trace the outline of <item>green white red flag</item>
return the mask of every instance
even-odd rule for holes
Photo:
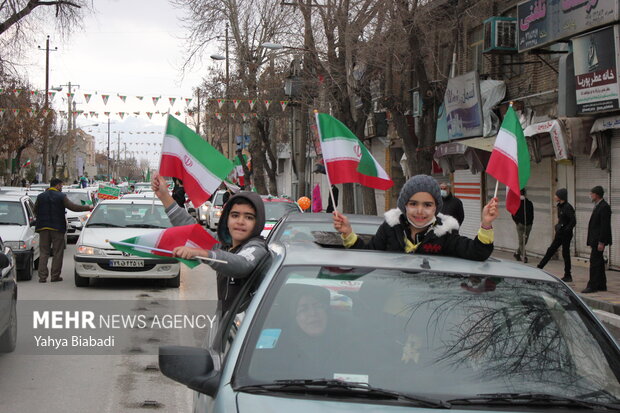
[[[238,181],[239,185],[244,186],[245,186],[245,182],[243,166],[239,157],[240,156],[235,156],[234,161],[233,159],[234,170],[234,174]],[[242,156],[243,157],[243,161],[247,164],[247,157],[244,153]]]
[[[175,247],[184,246],[209,250],[218,242],[201,225],[197,224],[181,226],[172,227],[164,230],[150,232],[146,234],[126,239],[118,243],[114,241],[109,241],[114,248],[132,255],[149,258],[173,257],[170,253],[159,251],[156,250],[172,251]],[[200,260],[188,260],[174,257],[179,261],[182,262],[192,268],[200,264]]]
[[[494,146],[486,171],[498,181],[506,185],[507,189],[506,204],[506,208],[513,216],[517,212],[520,206],[520,190],[525,187],[530,176],[530,156],[529,152],[521,124],[514,109],[510,106],[505,116],[495,142]]]
[[[26,160],[21,166],[23,168],[28,166],[32,163],[31,162],[30,158]]]
[[[331,184],[350,183],[357,183],[380,190],[386,190],[393,186],[393,182],[378,162],[372,156],[368,150],[350,130],[341,122],[328,114],[316,113],[316,120],[320,138],[323,158],[328,175]]]
[[[168,177],[175,177],[183,181],[184,188],[190,199],[195,206],[201,205],[210,198],[211,194],[215,192],[233,168],[233,163],[187,126],[169,114],[162,149],[161,159],[159,171],[160,175]]]

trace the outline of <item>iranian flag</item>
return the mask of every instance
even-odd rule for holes
[[[393,186],[393,182],[377,161],[372,156],[368,150],[350,130],[341,122],[328,114],[316,113],[316,120],[320,138],[323,158],[331,184],[350,183],[357,183],[380,190],[386,190]]]
[[[164,230],[150,232],[142,235],[126,239],[119,242],[113,241],[109,241],[114,248],[132,255],[149,258],[172,257],[171,251],[178,246],[185,246],[210,250],[217,242],[201,225],[197,224],[181,226],[172,227]],[[190,260],[174,258],[192,268],[200,264],[199,260]]]
[[[237,177],[239,185],[243,187],[245,186],[244,177],[244,172],[242,163],[239,156],[235,156],[233,163],[234,167],[235,175]],[[243,158],[243,162],[247,162],[247,157],[244,153],[242,156]]]
[[[175,177],[183,181],[185,191],[194,205],[201,205],[210,198],[211,194],[217,190],[221,183],[233,169],[233,163],[187,126],[169,114],[163,143],[159,172],[161,176]]]
[[[31,160],[29,159],[27,159],[22,165],[21,167],[23,168],[29,166],[31,164]]]
[[[486,171],[498,181],[506,185],[507,189],[506,204],[506,209],[513,215],[518,211],[520,204],[520,190],[525,187],[530,176],[530,156],[521,124],[514,109],[510,106],[507,111],[496,139],[494,146]]]

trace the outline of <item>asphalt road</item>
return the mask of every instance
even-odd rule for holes
[[[157,366],[157,356],[153,352],[149,354],[77,355],[20,354],[20,344],[33,337],[24,337],[26,328],[21,328],[19,320],[17,350],[10,354],[0,354],[0,413],[29,412],[127,412],[147,409],[170,412],[191,411],[192,392],[162,375]],[[87,288],[76,288],[73,279],[73,256],[76,245],[69,245],[64,254],[63,282],[39,284],[36,274],[31,281],[20,282],[18,288],[18,313],[20,302],[26,307],[33,300],[108,300],[113,307],[122,300],[143,300],[147,311],[149,304],[173,300],[216,300],[215,273],[207,266],[201,265],[191,270],[183,266],[181,285],[179,289],[165,287],[162,282],[155,280],[99,280]],[[118,334],[134,334],[139,339],[137,332],[125,331]],[[180,341],[189,337],[179,337]]]

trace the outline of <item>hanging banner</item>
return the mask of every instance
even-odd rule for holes
[[[172,97],[170,97],[169,100],[171,106],[174,106],[174,104],[176,100],[176,98]]]
[[[221,120],[221,113],[215,113],[216,118],[219,120]]]
[[[110,95],[103,94],[102,96],[101,94],[104,105],[107,105],[108,100]]]
[[[469,137],[479,137],[483,135],[483,125],[479,79],[477,71],[473,71],[463,75],[448,79],[448,82],[444,98],[449,139],[457,139]]]
[[[156,106],[160,98],[161,97],[152,97],[152,99],[154,106]]]
[[[21,92],[21,90],[14,89],[16,90],[13,90],[14,95],[17,97],[19,97],[19,96]]]
[[[147,115],[149,119],[153,119],[152,118],[153,113],[151,112],[146,112]]]
[[[118,96],[122,101],[124,104],[126,101],[126,97],[128,96],[122,95],[118,95]]]
[[[233,102],[235,110],[237,110],[240,102],[239,100],[234,99]]]
[[[86,103],[89,103],[90,99],[92,95],[92,94],[85,93],[84,96],[84,97],[86,101]]]
[[[224,101],[223,99],[217,99],[218,107],[219,109],[223,109],[222,108]]]
[[[56,92],[48,92],[48,96],[50,100],[53,100],[55,96]]]
[[[264,104],[267,110],[269,110],[269,108],[271,101],[269,100],[264,100]]]
[[[185,101],[186,105],[189,105],[192,100],[192,98],[185,98]]]
[[[125,112],[118,112],[118,114],[122,120],[124,118]]]
[[[108,117],[109,117],[111,112],[104,112],[104,115]]]
[[[280,106],[281,104],[282,111],[286,111],[285,110],[289,102],[287,101],[280,101]]]
[[[618,64],[620,60],[619,43],[619,25],[604,28],[572,39],[576,92],[577,113],[584,114],[612,111],[619,109],[620,90],[618,80]]]
[[[248,100],[249,105],[251,112],[253,109],[255,104],[255,100],[253,98],[252,100]]]

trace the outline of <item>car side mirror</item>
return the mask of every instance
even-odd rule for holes
[[[8,256],[4,253],[0,252],[0,270],[3,269],[4,269],[10,266],[10,260]]]
[[[31,220],[29,225],[32,226],[36,226],[36,219],[33,219]]]
[[[203,348],[182,346],[159,346],[159,366],[162,373],[173,380],[185,385],[191,389],[213,397],[216,395],[219,385],[220,373],[215,371],[213,360],[208,350]]]

